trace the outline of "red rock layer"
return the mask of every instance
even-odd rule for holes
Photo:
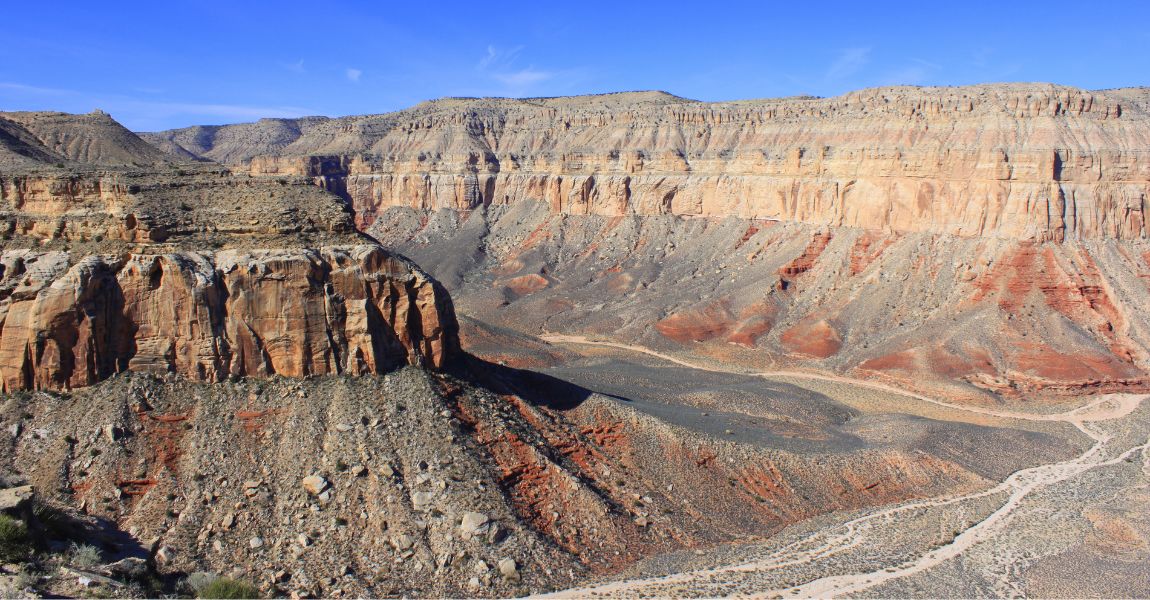
[[[778,273],[780,277],[780,287],[785,290],[789,281],[811,270],[818,258],[826,248],[833,236],[830,232],[821,232],[814,236],[800,255],[779,269]]]
[[[217,381],[230,376],[294,376],[379,373],[408,363],[440,368],[459,352],[456,321],[447,293],[412,264],[371,245],[303,250],[222,251],[213,255],[197,253],[137,254],[124,257],[88,256],[73,264],[66,252],[5,251],[0,286],[0,385],[5,392],[21,389],[65,389],[90,385],[121,371],[175,372],[195,380]]]

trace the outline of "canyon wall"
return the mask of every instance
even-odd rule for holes
[[[88,115],[53,113],[0,113],[0,384],[2,391],[87,387],[124,370],[176,373],[197,381],[216,382],[227,378],[381,373],[408,364],[440,369],[460,352],[453,306],[444,289],[413,263],[387,251],[357,231],[345,201],[302,178],[265,179],[233,174],[219,165],[161,162],[162,153],[99,112]]]
[[[1146,91],[1092,92],[1050,85],[1004,84],[958,88],[888,88],[865,90],[830,99],[800,98],[707,104],[653,92],[547,99],[443,99],[385,115],[285,122],[277,119],[198,132],[193,146],[199,157],[225,159],[255,175],[304,175],[350,199],[360,228],[366,228],[387,207],[464,210],[523,201],[543,201],[556,213],[611,216],[632,215],[732,216],[901,232],[921,232],[1027,240],[1139,238],[1150,234],[1144,212],[1150,185],[1150,119],[1133,98]],[[172,148],[189,139],[187,129],[144,136]]]
[[[230,376],[290,376],[380,373],[407,364],[439,368],[458,352],[455,321],[446,292],[412,265],[372,245],[291,250],[263,250],[73,257],[64,252],[4,251],[0,281],[0,381],[3,391],[85,387],[124,370],[179,374],[194,380],[214,382]]]

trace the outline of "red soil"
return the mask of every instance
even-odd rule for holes
[[[857,239],[851,250],[850,259],[850,275],[855,276],[862,272],[871,264],[895,241],[896,237],[888,234],[884,235],[877,232],[867,231]]]
[[[837,353],[842,345],[842,341],[837,331],[826,320],[812,321],[802,321],[782,334],[781,339],[783,346],[792,352],[818,358],[827,358]]]

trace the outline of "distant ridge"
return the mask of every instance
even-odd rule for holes
[[[164,162],[167,158],[163,152],[146,142],[100,110],[88,114],[80,115],[56,112],[7,112],[0,115],[0,164],[53,164],[61,162],[70,162],[95,166],[140,166]]]

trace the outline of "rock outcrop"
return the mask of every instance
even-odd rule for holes
[[[442,368],[459,352],[455,318],[447,292],[413,263],[391,254],[357,231],[344,201],[301,178],[254,179],[214,165],[159,162],[162,154],[101,113],[79,116],[50,113],[0,113],[0,144],[9,152],[0,155],[0,230],[4,247],[0,264],[0,388],[4,390],[82,388],[126,370],[180,374],[194,380],[213,382],[232,376],[292,376],[381,373],[406,364]]]
[[[1137,238],[1150,234],[1143,210],[1150,191],[1150,120],[1135,90],[1092,92],[1049,85],[1003,84],[960,88],[881,88],[826,99],[806,98],[718,103],[696,102],[657,92],[549,99],[444,99],[392,114],[327,120],[271,121],[204,130],[178,130],[145,137],[168,148],[247,167],[252,174],[312,176],[351,199],[360,227],[369,227],[380,211],[393,207],[464,210],[528,200],[545,201],[554,212],[563,214],[729,216],[897,231],[1039,240]]]
[[[411,264],[370,245],[292,250],[223,251],[216,253],[131,254],[125,257],[89,256],[76,261],[65,253],[4,252],[0,294],[0,373],[3,391],[85,387],[124,370],[180,374],[194,380],[213,382],[232,376],[303,376],[344,373],[353,375],[379,373],[407,364],[438,368],[458,352],[455,324],[446,292]]]

